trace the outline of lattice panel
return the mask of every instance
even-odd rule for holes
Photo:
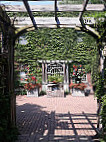
[[[57,75],[63,75],[64,71],[63,73],[63,65],[59,63],[55,63],[53,64],[49,64],[47,67],[47,74],[50,75],[54,76]]]

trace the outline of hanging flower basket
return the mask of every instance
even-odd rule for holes
[[[85,91],[84,91],[87,86],[85,83],[82,83],[82,79],[83,75],[87,74],[85,73],[85,69],[81,66],[83,65],[73,65],[73,72],[72,77],[74,78],[75,82],[76,83],[72,83],[68,86],[72,89],[72,96],[85,96]]]

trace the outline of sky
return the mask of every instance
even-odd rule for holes
[[[55,2],[51,1],[37,1],[35,2],[29,2],[29,4],[34,5],[51,5]],[[22,5],[24,3],[22,2],[15,2],[5,1],[7,2],[3,1],[0,1],[0,4],[15,5]]]

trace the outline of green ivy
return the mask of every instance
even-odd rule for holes
[[[96,83],[96,89],[95,94],[98,99],[101,100],[101,97],[104,96],[104,84],[101,74],[99,74],[98,77],[98,79]]]

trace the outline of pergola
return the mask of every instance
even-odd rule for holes
[[[75,28],[80,29],[85,28],[82,30],[88,30],[92,33],[95,31],[90,27],[87,25],[91,25],[95,23],[95,19],[92,17],[90,17],[84,18],[83,15],[85,11],[104,11],[105,7],[105,5],[103,4],[88,4],[89,0],[84,0],[83,4],[71,4],[59,5],[57,2],[57,0],[52,0],[54,1],[54,5],[29,5],[29,3],[27,3],[32,0],[29,0],[18,0],[23,2],[23,5],[1,5],[1,8],[5,10],[7,12],[14,12],[12,13],[19,12],[27,12],[29,16],[30,17],[19,17],[13,16],[15,17],[10,17],[11,21],[11,25],[14,25],[15,29],[16,37],[17,37],[21,34],[30,30],[32,30],[44,27],[49,28]],[[33,16],[33,12],[54,12],[54,17],[35,17]],[[58,17],[58,13],[62,13],[60,12],[79,12],[79,16],[75,17]],[[4,15],[0,15],[7,21],[7,18],[5,17],[5,13]],[[99,36],[96,30],[94,35]],[[14,0],[9,0],[12,1]],[[35,1],[33,0],[31,1]]]
[[[14,49],[15,41],[20,35],[24,33],[32,30],[36,30],[43,27],[48,28],[74,28],[88,33],[95,37],[98,41],[101,37],[100,34],[90,25],[92,25],[96,22],[94,18],[90,17],[86,18],[82,18],[85,11],[104,11],[106,7],[105,6],[104,4],[88,4],[89,0],[84,0],[83,4],[75,5],[58,5],[57,0],[53,0],[54,2],[54,6],[38,6],[36,5],[32,6],[28,3],[30,0],[18,0],[23,2],[23,5],[18,6],[16,5],[0,5],[0,49],[1,47],[0,54],[0,61],[1,67],[0,69],[2,73],[1,80],[4,80],[3,84],[1,84],[1,92],[5,95],[9,93],[10,94],[11,122],[15,124],[15,115],[16,109],[15,111],[15,106],[16,100],[15,102],[14,87]],[[33,16],[33,12],[54,12],[54,17],[35,17]],[[77,17],[58,17],[58,12],[79,12],[79,16]],[[29,16],[30,17],[8,17],[7,12],[14,12],[12,13],[19,12],[27,12]],[[103,57],[101,53],[100,55],[100,69],[101,73],[103,69]],[[35,1],[37,0],[32,0],[30,1]],[[13,0],[9,0],[10,1],[15,1]],[[9,1],[7,0],[5,0],[5,1]]]
[[[69,68],[68,70],[69,63],[72,63],[71,59],[70,61],[64,60],[38,60],[38,62],[42,64],[42,90],[47,91],[48,82],[48,78],[49,74],[51,77],[51,75],[53,76],[57,75],[62,76],[64,77],[63,84],[63,90],[65,91],[69,91]]]

